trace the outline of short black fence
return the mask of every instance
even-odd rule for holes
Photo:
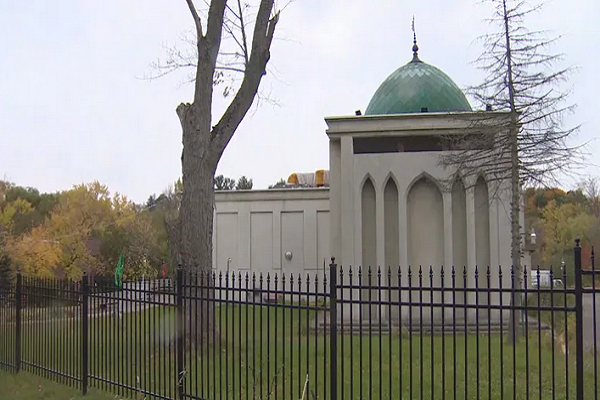
[[[399,269],[343,268],[332,262],[328,274],[250,274],[196,273],[179,270],[175,279],[128,282],[118,288],[108,281],[73,282],[17,276],[16,282],[2,285],[0,292],[0,368],[10,372],[27,371],[79,388],[85,393],[90,387],[114,392],[122,397],[166,399],[288,400],[309,399],[598,399],[598,334],[600,323],[600,294],[597,289],[594,255],[583,269],[579,242],[574,251],[574,285],[566,285],[567,267],[558,272],[496,268],[415,268]]]

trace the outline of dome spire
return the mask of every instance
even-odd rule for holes
[[[412,24],[413,38],[413,45],[412,49],[413,53],[413,57],[412,62],[420,62],[420,60],[418,56],[418,52],[419,48],[417,44],[416,32],[415,27],[415,19],[413,14]]]

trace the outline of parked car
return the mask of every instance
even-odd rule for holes
[[[531,288],[537,288],[564,287],[563,283],[561,279],[551,279],[551,270],[539,270],[539,275],[537,270],[531,271]]]

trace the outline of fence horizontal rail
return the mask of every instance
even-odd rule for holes
[[[110,303],[119,304],[119,302],[127,304],[136,304],[152,306],[173,306],[175,301],[169,301],[165,300],[161,301],[141,299],[122,297],[108,296],[90,295],[89,299],[97,301],[93,304],[103,305],[105,303]]]
[[[80,376],[71,375],[60,371],[54,370],[45,366],[23,360],[21,362],[22,365],[29,367],[34,370],[41,371],[60,377],[75,381],[82,381]]]
[[[374,300],[356,299],[354,300],[341,300],[337,304],[371,305],[372,306],[399,306],[428,308],[464,309],[497,310],[508,311],[515,310],[520,311],[524,310],[547,311],[557,311],[576,312],[576,307],[574,306],[565,307],[558,304],[556,306],[520,305],[512,305],[507,304],[503,305],[497,304],[474,304],[450,303],[421,301],[417,300],[412,302],[408,301],[400,301]]]
[[[383,290],[387,291],[388,289],[394,292],[400,291],[406,293],[411,291],[416,293],[421,292],[432,292],[439,293],[444,292],[449,293],[453,292],[460,293],[503,294],[535,294],[539,293],[544,294],[567,294],[571,295],[575,294],[575,289],[559,287],[555,289],[550,289],[546,288],[542,289],[534,288],[515,289],[509,288],[488,288],[482,287],[478,288],[470,287],[470,288],[446,286],[425,286],[416,284],[412,286],[405,286],[389,285],[384,283],[378,285],[374,284],[362,283],[354,284],[350,283],[339,285],[337,289],[346,289]]]

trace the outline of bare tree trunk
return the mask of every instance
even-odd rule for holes
[[[186,121],[182,121],[184,133],[184,149],[182,157],[183,191],[180,210],[181,240],[181,253],[183,266],[186,270],[197,271],[212,271],[212,241],[214,200],[213,179],[216,168],[216,164],[204,150],[200,138],[186,132],[195,131],[194,127],[185,127]],[[188,112],[193,113],[191,106]]]
[[[516,287],[518,290],[521,286],[521,250],[520,207],[520,184],[519,165],[518,138],[519,130],[514,93],[514,84],[512,66],[512,58],[510,38],[509,20],[507,11],[506,0],[503,1],[507,65],[507,76],[509,97],[509,101],[511,116],[509,131],[511,166],[511,248],[512,268],[516,277]],[[515,300],[511,308],[511,315],[509,321],[509,340],[512,344],[516,343],[519,331],[518,326],[520,313],[516,308],[521,304],[520,299],[520,293],[518,293],[510,298]]]
[[[213,125],[212,112],[213,88],[223,30],[231,31],[224,19],[227,8],[227,0],[210,0],[205,28],[192,0],[186,1],[196,27],[197,47],[194,99],[192,103],[182,103],[176,108],[183,132],[182,173],[183,191],[179,210],[180,246],[180,259],[186,273],[187,296],[184,319],[190,333],[188,340],[205,345],[218,340],[218,329],[214,320],[214,283],[212,277],[212,246],[214,199],[214,175],[221,156],[253,102],[270,57],[270,48],[280,13],[272,13],[275,0],[260,0],[255,20],[250,54],[246,41],[246,29],[241,15],[236,17],[241,23],[245,58],[242,82],[231,102],[217,123]]]
[[[511,118],[511,147],[510,151],[511,159],[511,225],[511,250],[512,266],[515,279],[515,289],[519,289],[522,287],[521,282],[522,275],[521,270],[521,259],[520,194],[519,160],[518,158],[517,139],[518,129],[516,119],[516,113],[513,112]],[[508,342],[515,344],[519,335],[520,312],[517,308],[521,305],[521,294],[517,292],[515,296],[511,296],[511,307],[508,331]]]
[[[185,308],[188,315],[189,333],[188,340],[201,346],[213,343],[217,336],[218,329],[214,322],[214,304],[212,273],[212,245],[214,198],[213,181],[217,163],[207,149],[206,138],[210,138],[210,129],[206,133],[197,131],[198,125],[210,128],[209,124],[197,123],[206,117],[198,114],[196,106],[181,104],[177,110],[182,124],[184,148],[182,158],[183,190],[179,215],[179,223],[181,231],[181,262],[185,272],[186,286],[185,294],[188,299]]]

